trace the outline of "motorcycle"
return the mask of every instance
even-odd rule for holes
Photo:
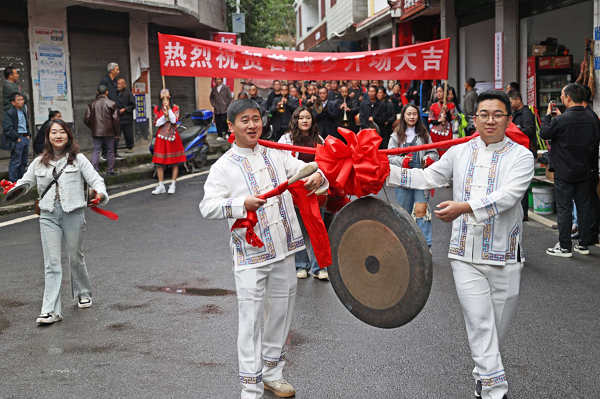
[[[186,113],[181,120],[177,122],[177,128],[184,147],[186,160],[183,166],[189,172],[193,173],[198,169],[203,167],[206,163],[209,150],[209,146],[206,139],[208,130],[211,125],[213,117],[213,112],[208,110],[196,110],[191,113]],[[188,128],[182,124],[182,121],[191,117],[193,126]],[[156,137],[155,135],[151,143],[149,150],[153,154]]]

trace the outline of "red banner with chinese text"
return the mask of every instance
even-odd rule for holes
[[[445,39],[390,49],[364,52],[342,53],[326,53],[285,51],[234,45],[159,33],[158,37],[162,76],[191,76],[272,79],[285,75],[285,79],[298,80],[380,79],[415,80],[447,79],[450,39]]]

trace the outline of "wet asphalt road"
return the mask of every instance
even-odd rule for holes
[[[42,250],[37,219],[0,228],[0,398],[78,398],[239,398],[236,350],[237,311],[226,221],[203,220],[198,211],[205,175],[179,182],[176,196],[152,196],[149,189],[112,200],[107,207],[121,216],[117,223],[88,211],[84,250],[93,288],[94,307],[81,310],[69,299],[68,271],[63,274],[63,321],[47,327],[35,326],[44,287]],[[285,376],[297,389],[297,398],[472,398],[471,362],[463,319],[446,254],[451,226],[434,219],[434,281],[429,301],[420,315],[408,325],[394,330],[376,329],[358,321],[339,303],[329,283],[311,278],[299,281],[295,316],[292,325]],[[589,258],[577,254],[570,261],[546,257],[544,249],[556,243],[558,233],[533,221],[525,224],[525,248],[527,261],[523,274],[518,310],[503,352],[511,398],[600,398],[600,298],[600,248],[594,247]],[[450,189],[438,189],[432,205],[450,197]],[[0,217],[0,222],[17,217]]]

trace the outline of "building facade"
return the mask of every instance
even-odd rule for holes
[[[115,61],[120,67],[120,77],[126,80],[128,88],[141,76],[143,71],[147,71],[147,84],[140,80],[138,87],[147,93],[136,96],[135,129],[136,142],[148,141],[151,136],[152,105],[157,104],[162,82],[157,38],[159,32],[209,39],[212,32],[227,30],[225,0],[0,0],[0,38],[0,69],[12,65],[19,70],[21,87],[32,99],[27,103],[32,126],[38,127],[47,119],[49,110],[59,110],[64,120],[72,126],[79,145],[84,151],[92,147],[91,131],[82,123],[87,104],[95,99],[98,83],[107,73],[107,64]],[[183,113],[198,109],[199,78],[179,77],[166,77],[166,84]],[[0,158],[7,158],[8,153],[0,150]]]

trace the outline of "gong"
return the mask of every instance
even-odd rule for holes
[[[424,237],[413,218],[404,209],[372,196],[356,200],[345,206],[335,217],[329,229],[332,255],[332,264],[328,269],[330,280],[336,294],[344,306],[356,317],[366,323],[379,328],[396,328],[406,324],[416,317],[425,305],[430,293],[432,281],[432,261],[428,246]]]

